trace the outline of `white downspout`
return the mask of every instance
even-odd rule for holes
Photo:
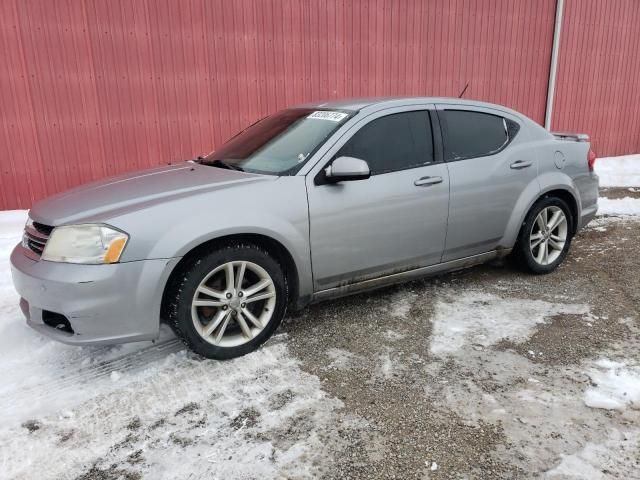
[[[564,6],[564,0],[556,0],[556,6],[555,23],[550,68],[548,84],[544,129],[550,130],[553,109],[555,90],[558,57],[560,45],[560,37],[562,25],[562,21]]]

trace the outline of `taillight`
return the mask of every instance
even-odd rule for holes
[[[594,168],[597,157],[595,152],[590,148],[588,152],[588,154],[587,158],[589,171],[592,172],[594,171]]]

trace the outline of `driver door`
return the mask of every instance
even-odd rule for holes
[[[434,146],[431,115],[425,107],[414,106],[388,109],[365,118],[340,139],[320,163],[320,168],[311,172],[306,178],[309,207],[311,253],[315,292],[327,289],[439,263],[443,253],[446,234],[449,197],[449,179],[447,165],[440,160],[441,155]],[[328,165],[327,158],[334,159],[340,156],[349,156],[365,160],[369,164],[371,178],[327,184],[317,180],[322,177],[321,170]]]

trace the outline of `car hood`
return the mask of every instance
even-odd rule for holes
[[[227,188],[240,184],[277,179],[278,177],[254,174],[206,166],[192,162],[185,162],[180,164],[144,170],[106,179],[83,185],[53,196],[36,203],[30,211],[30,217],[40,223],[55,226],[77,222],[96,221],[107,221],[109,217],[128,211],[135,210],[173,198]]]

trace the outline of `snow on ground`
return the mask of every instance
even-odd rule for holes
[[[595,172],[600,176],[600,187],[640,187],[640,154],[622,156],[598,158],[595,165]]]
[[[26,217],[26,211],[0,212],[0,351],[2,355],[2,380],[0,384],[0,424],[5,421],[21,421],[35,412],[45,414],[57,411],[102,390],[96,389],[96,382],[102,384],[105,389],[117,388],[107,377],[120,368],[129,369],[133,366],[126,356],[139,351],[144,352],[151,348],[152,342],[142,342],[118,346],[81,348],[60,344],[38,334],[28,327],[18,306],[19,298],[12,284],[9,266],[9,254],[20,240]],[[162,346],[153,348],[147,355],[164,356],[172,351],[179,351],[181,347],[169,331],[164,330],[160,339]],[[24,402],[21,396],[29,394],[30,402]],[[95,379],[90,383],[77,382],[89,378]],[[121,383],[128,381],[126,376]]]
[[[328,370],[332,369],[343,370],[352,368],[354,364],[358,362],[358,357],[352,353],[346,350],[338,348],[328,348],[326,353],[330,360],[326,367]]]
[[[225,363],[204,361],[183,352],[171,355],[157,365],[147,367],[153,373],[116,389],[100,393],[70,409],[46,416],[34,412],[32,420],[23,424],[0,428],[2,443],[2,469],[9,478],[58,478],[87,470],[98,459],[97,468],[107,468],[114,463],[142,463],[135,471],[142,471],[147,478],[211,478],[212,474],[219,478],[282,478],[293,473],[302,478],[316,476],[329,447],[325,433],[334,421],[333,413],[342,403],[324,396],[316,377],[302,373],[282,342],[262,349],[258,353]],[[48,461],[53,454],[57,457],[55,462]]]
[[[18,211],[6,211],[0,212],[0,315],[4,318],[9,309],[13,309],[17,300],[17,295],[13,287],[9,273],[9,257],[10,253],[14,247],[20,240],[22,230],[26,221],[27,215],[23,209]],[[5,322],[0,322],[0,338],[4,337],[2,330]],[[3,348],[0,343],[0,350]]]
[[[100,472],[110,471],[104,478],[141,474],[149,478],[284,478],[295,472],[296,479],[319,476],[331,458],[328,452],[339,440],[334,433],[335,413],[343,404],[323,393],[318,377],[304,373],[289,353],[284,335],[279,335],[256,353],[228,362],[208,361],[186,352],[169,331],[165,330],[157,343],[146,342],[112,347],[72,347],[55,342],[28,328],[18,307],[18,296],[12,286],[8,262],[9,253],[20,239],[27,212],[0,212],[0,349],[1,353],[0,385],[0,478],[22,479],[73,478],[92,469],[95,478],[103,478]]]
[[[478,291],[470,291],[441,298],[436,305],[433,323],[434,325],[430,348],[432,353],[438,355],[453,353],[459,350],[465,345],[474,345],[481,348],[485,348],[503,339],[509,339],[513,341],[524,340],[537,324],[545,322],[545,318],[559,313],[572,314],[587,314],[590,308],[585,305],[555,304],[539,300],[513,299],[505,299],[498,296]]]
[[[616,362],[605,359],[599,359],[587,373],[591,379],[593,386],[586,391],[584,397],[585,404],[590,407],[611,410],[623,410],[627,408],[640,409],[640,366],[630,366],[623,362]]]
[[[563,455],[560,464],[553,469],[546,472],[545,478],[552,479],[560,478],[565,479],[577,479],[602,480],[611,478],[611,472],[616,472],[616,478],[624,478],[628,479],[637,478],[638,472],[636,463],[638,458],[640,441],[640,432],[636,431],[630,432],[621,432],[617,430],[613,430],[606,441],[600,444],[590,442],[586,444],[582,450],[570,455]]]
[[[424,387],[437,406],[454,410],[467,422],[481,427],[487,424],[498,424],[522,459],[525,472],[545,472],[540,477],[552,479],[588,479],[636,478],[640,451],[640,432],[637,427],[640,397],[640,370],[632,361],[620,362],[587,359],[577,364],[556,364],[538,350],[517,350],[518,346],[531,341],[533,331],[539,333],[558,319],[569,316],[589,327],[602,319],[594,315],[588,305],[504,297],[477,290],[456,289],[437,298],[432,323],[431,352],[453,363],[447,365],[447,372],[461,369],[461,383],[454,382],[450,373],[443,375],[442,365],[432,361],[427,366],[436,381]],[[633,358],[634,350],[625,352]],[[617,410],[608,413],[601,408]]]
[[[386,348],[385,352],[378,355],[379,367],[373,373],[371,382],[382,381],[387,381],[396,377],[406,368],[406,365],[397,359],[398,353],[389,348]]]
[[[635,198],[627,197],[619,199],[611,199],[603,197],[600,197],[598,201],[598,215],[609,215],[624,216],[633,215],[635,216],[640,215],[640,198]]]
[[[390,314],[397,318],[406,318],[410,311],[412,303],[415,299],[416,295],[414,293],[408,294],[405,292],[400,293],[402,294],[397,294],[392,297],[391,302],[391,309]]]
[[[595,169],[600,178],[600,187],[626,187],[634,193],[638,191],[640,186],[640,154],[615,157],[601,158],[596,161]],[[630,197],[611,199],[605,198],[601,196],[599,199],[599,204],[598,215],[614,215],[619,216],[636,215],[640,215],[640,198],[634,198]]]

